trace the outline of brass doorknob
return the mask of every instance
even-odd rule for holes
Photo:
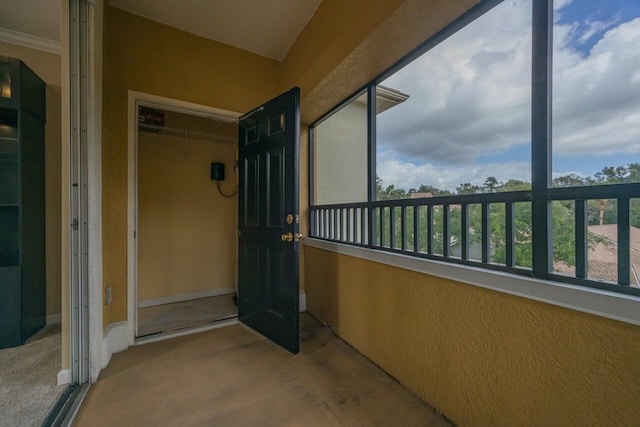
[[[281,240],[284,242],[292,242],[294,238],[293,233],[289,232],[281,235]]]

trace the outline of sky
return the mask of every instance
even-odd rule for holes
[[[464,181],[481,185],[489,175],[506,182],[510,178],[530,181],[531,83],[531,0],[506,0],[386,80],[381,84],[410,95],[407,100],[377,116],[377,174],[386,184],[409,190],[423,184],[451,190]],[[606,166],[617,166],[640,161],[640,0],[556,0],[554,7],[553,102],[553,177],[574,173],[584,176],[591,176]]]

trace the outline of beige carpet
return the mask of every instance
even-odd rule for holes
[[[0,350],[0,426],[4,427],[13,426],[40,426],[67,386],[56,386],[56,380],[61,364],[61,328],[59,324],[46,327],[32,338],[23,346]]]
[[[138,337],[159,333],[175,331],[181,329],[204,325],[216,321],[226,319],[237,316],[237,308],[233,302],[231,293],[219,296],[204,298],[138,309]]]

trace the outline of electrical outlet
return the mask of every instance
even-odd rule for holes
[[[105,286],[105,305],[111,305],[112,301],[112,288],[111,286],[107,286],[106,288]]]

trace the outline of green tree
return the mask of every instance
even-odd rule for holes
[[[494,177],[487,177],[482,187],[482,192],[487,193],[492,193],[498,191],[499,189],[502,185],[502,183],[498,182],[496,178]]]
[[[531,189],[531,183],[515,179],[511,179],[501,185],[500,191],[525,191]]]
[[[468,183],[462,183],[456,187],[456,193],[460,195],[467,194],[473,194],[480,193],[481,191],[481,187],[472,184],[467,182]]]
[[[554,179],[552,185],[555,187],[572,187],[590,185],[593,180],[588,178],[585,178],[576,174],[569,174],[567,175],[561,176]]]
[[[616,166],[618,167],[608,166],[610,167],[605,167],[599,172],[595,173],[595,179],[596,183],[601,184],[607,184],[622,183],[627,182],[628,176],[628,172],[627,167],[623,166]]]
[[[435,187],[431,185],[420,185],[418,189],[418,192],[423,193],[430,193],[434,195],[432,196],[438,196],[449,195],[453,194],[450,191],[446,190],[442,190]]]
[[[409,198],[413,192],[430,193],[434,196],[472,194],[531,190],[531,183],[513,179],[501,183],[494,177],[488,177],[480,187],[469,182],[459,184],[454,193],[429,185],[420,185],[417,190],[413,188],[408,191],[391,185],[385,186],[381,178],[376,179],[378,200],[388,200]],[[552,205],[553,249],[553,262],[561,262],[570,266],[575,265],[575,206],[573,201],[554,201]],[[553,179],[553,187],[569,187],[640,182],[640,163],[631,163],[625,166],[607,166],[592,177],[583,177],[576,174],[569,174]],[[532,267],[532,215],[530,202],[514,203],[515,241],[515,258],[517,266]],[[505,226],[506,216],[504,203],[494,203],[490,209],[490,228],[491,262],[505,263],[506,258]],[[588,200],[587,205],[588,225],[599,225],[601,208],[604,207],[603,224],[617,224],[616,200]],[[433,253],[442,254],[444,243],[443,206],[432,206],[432,227]],[[481,205],[469,205],[469,221],[468,240],[471,245],[481,243]],[[385,209],[386,227],[384,231],[387,246],[401,247],[402,208],[394,208],[396,234],[391,242],[390,209]],[[461,206],[449,205],[449,223],[450,245],[455,246],[461,239]],[[425,206],[417,209],[420,225],[418,251],[427,252],[427,210]],[[413,206],[406,209],[407,249],[414,249],[413,217],[414,213]],[[640,199],[631,199],[630,220],[632,226],[640,228]],[[588,245],[591,250],[598,244],[610,244],[606,239],[589,232],[587,235]]]
[[[383,186],[384,181],[378,177],[376,179],[376,191],[378,200],[389,200],[404,199],[409,197],[409,193],[408,193],[403,189],[397,188],[392,184],[386,187]]]
[[[640,163],[632,163],[627,165],[627,181],[630,182],[640,182]]]

